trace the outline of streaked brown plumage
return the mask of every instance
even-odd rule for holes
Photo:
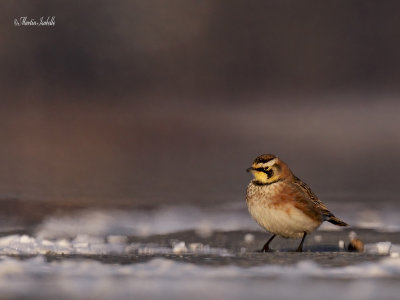
[[[276,235],[278,235],[289,238],[303,238],[297,250],[301,251],[306,234],[311,232],[320,226],[323,221],[327,221],[339,226],[347,226],[347,224],[334,216],[312,191],[310,187],[293,174],[287,165],[273,154],[264,154],[257,157],[248,171],[252,172],[254,178],[247,187],[246,200],[249,211],[252,216],[260,226],[274,234],[270,240],[264,246],[262,251],[269,251],[269,244]]]

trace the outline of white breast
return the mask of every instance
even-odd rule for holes
[[[272,193],[273,194],[279,193],[280,185],[284,183],[278,183],[266,186],[257,186],[250,184],[247,191],[247,203],[249,212],[259,225],[270,232],[284,237],[297,238],[302,237],[304,232],[308,233],[314,231],[320,224],[305,214],[299,209],[294,206],[291,202],[278,206],[269,205],[271,204]]]

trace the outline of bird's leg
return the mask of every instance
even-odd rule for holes
[[[307,234],[305,231],[304,234],[300,243],[300,244],[297,249],[296,252],[302,252],[303,250],[303,245],[305,238]]]
[[[270,250],[269,245],[272,240],[276,237],[276,234],[272,234],[274,235],[268,240],[260,251],[261,252],[269,252]]]

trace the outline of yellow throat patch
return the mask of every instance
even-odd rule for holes
[[[252,166],[251,173],[253,174],[255,181],[256,181],[262,184],[268,184],[273,183],[279,180],[280,179],[280,175],[277,171],[270,167],[265,168],[267,172],[263,171],[256,170],[261,168],[263,167],[258,164]],[[267,171],[271,171],[271,173],[270,173]]]

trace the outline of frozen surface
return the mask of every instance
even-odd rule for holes
[[[234,251],[229,249],[214,247],[197,242],[188,242],[171,239],[168,245],[161,245],[157,244],[157,236],[153,237],[153,241],[149,243],[137,242],[128,243],[128,236],[109,236],[105,239],[87,235],[81,234],[70,240],[65,238],[52,240],[37,238],[26,235],[10,235],[0,238],[0,255],[43,255],[47,254],[54,255],[74,254],[89,255],[102,255],[111,254],[115,255],[134,254],[202,254],[222,256],[227,256],[234,255]],[[400,246],[387,241],[382,241],[375,243],[370,243],[365,245],[365,253],[384,255],[398,255],[400,251]],[[254,242],[254,234],[248,233],[244,235],[243,240],[245,244],[250,244]],[[242,254],[248,250],[242,248]],[[339,251],[345,247],[339,247]],[[233,243],[238,241],[230,241]]]
[[[277,239],[272,246],[283,251],[273,255],[262,255],[254,252],[268,237],[249,216],[243,204],[235,204],[224,207],[203,207],[179,206],[161,207],[151,210],[123,210],[93,211],[87,210],[63,216],[50,216],[37,226],[23,233],[7,233],[4,229],[0,241],[0,288],[3,297],[21,297],[33,299],[51,298],[64,299],[182,299],[258,299],[262,298],[287,299],[296,295],[296,299],[395,299],[400,292],[400,288],[397,283],[400,278],[400,239],[395,231],[400,222],[395,217],[396,211],[383,207],[371,214],[368,207],[339,206],[333,209],[336,214],[353,225],[352,229],[335,228],[328,224],[307,239],[305,245],[307,252],[302,255],[288,252],[284,249],[295,249],[292,244],[286,246],[284,239]],[[346,245],[350,239],[357,236],[365,242],[365,252],[361,254],[346,252]],[[364,227],[376,229],[367,231]]]
[[[48,239],[74,237],[82,233],[94,236],[127,235],[144,236],[189,230],[194,230],[201,235],[208,236],[214,231],[245,230],[261,230],[259,226],[252,220],[248,213],[244,203],[235,203],[228,206],[221,207],[203,208],[188,206],[169,206],[151,210],[141,210],[123,211],[119,210],[101,211],[88,210],[64,217],[49,217],[39,228],[37,234],[39,238]],[[390,205],[373,210],[369,207],[361,204],[342,204],[336,206],[330,205],[335,214],[350,224],[354,227],[375,229],[385,231],[400,231],[400,219],[397,211]],[[324,230],[340,230],[343,228],[324,222],[320,228]]]
[[[400,258],[386,258],[378,262],[338,268],[323,268],[312,262],[304,261],[293,266],[286,267],[270,265],[247,268],[242,268],[235,266],[210,267],[200,266],[189,263],[181,263],[161,258],[144,263],[129,265],[114,265],[85,260],[68,260],[47,263],[43,256],[21,261],[3,256],[0,261],[0,286],[3,296],[29,296],[33,298],[45,297],[110,299],[136,297],[142,299],[189,297],[193,299],[220,299],[224,298],[235,299],[255,299],[264,295],[277,299],[283,299],[296,293],[296,299],[312,299],[323,296],[324,299],[375,299],[390,299],[400,292],[400,287],[390,283],[400,278]]]
[[[209,254],[226,256],[230,255],[227,249],[214,248],[200,243],[191,243],[187,244],[183,241],[172,241],[170,247],[162,246],[152,243],[148,244],[138,243],[126,243],[127,237],[123,236],[109,236],[106,240],[96,237],[85,235],[78,235],[75,239],[71,240],[64,239],[50,240],[32,237],[25,235],[10,235],[0,238],[0,254],[7,255],[37,255],[42,254],[57,255],[71,254],[96,255],[115,254],[113,255],[133,254]]]

